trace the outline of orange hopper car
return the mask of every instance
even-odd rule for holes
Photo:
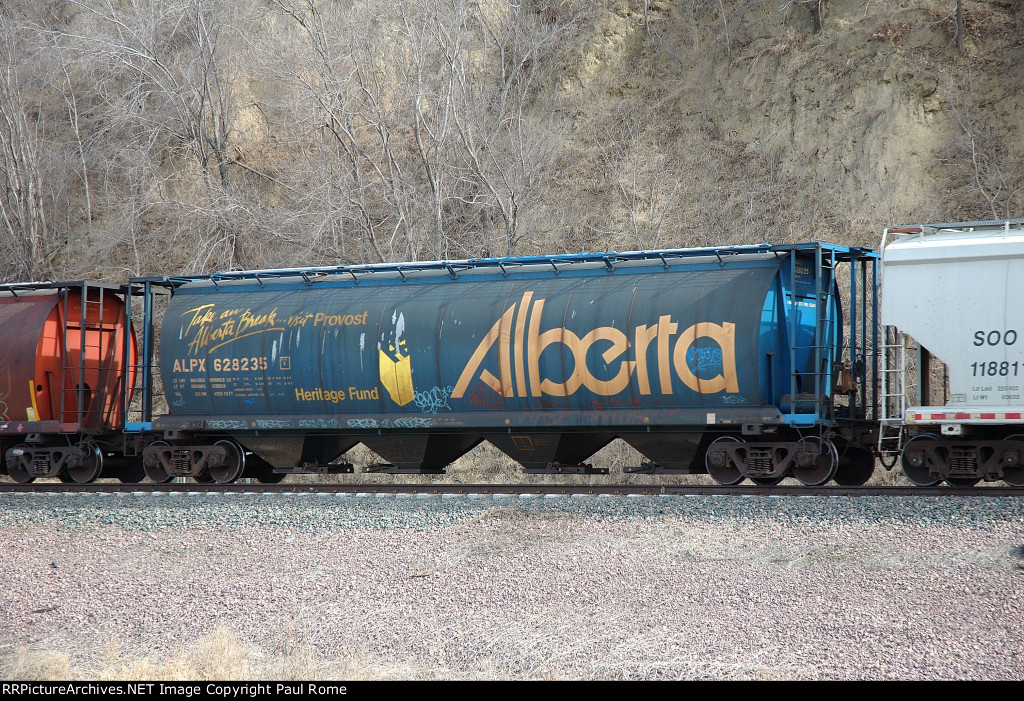
[[[59,477],[65,481],[88,482],[100,475],[106,443],[120,441],[128,388],[132,387],[137,355],[134,333],[126,319],[122,289],[89,283],[66,283],[59,285],[27,285],[0,297],[0,435],[8,442],[16,435],[20,441],[6,467],[19,482],[38,477]]]

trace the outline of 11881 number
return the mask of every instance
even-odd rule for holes
[[[1012,362],[1006,361],[990,361],[988,362],[976,362],[971,364],[973,377],[1018,376],[1019,363],[1016,361]]]

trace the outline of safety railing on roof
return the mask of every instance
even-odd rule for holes
[[[923,225],[904,226],[886,228],[883,233],[882,246],[883,251],[892,238],[900,239],[915,236],[926,236],[947,233],[973,233],[989,235],[1003,231],[1007,232],[1017,230],[1024,229],[1024,219],[1020,218],[1013,219],[987,220],[925,224]]]
[[[265,280],[302,277],[307,283],[324,276],[350,275],[357,285],[361,276],[386,273],[398,275],[404,279],[409,273],[446,271],[454,280],[461,272],[484,269],[499,269],[505,276],[518,269],[529,267],[549,267],[556,276],[564,268],[584,264],[603,264],[609,272],[614,272],[616,264],[640,261],[660,261],[667,269],[671,261],[696,258],[716,259],[723,265],[731,258],[743,255],[775,253],[783,254],[795,251],[812,251],[821,246],[830,250],[838,261],[871,253],[867,248],[852,248],[813,241],[808,243],[779,245],[766,243],[751,245],[575,254],[407,262],[230,271],[220,271],[204,275],[188,275],[159,278],[165,285],[176,286],[197,281],[209,281],[215,283],[238,280],[253,280],[260,284]],[[154,281],[158,278],[136,278],[131,282]]]

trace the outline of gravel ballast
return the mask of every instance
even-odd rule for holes
[[[1024,679],[1024,500],[1015,498],[639,497],[635,498],[573,497],[194,494],[0,494],[0,674],[6,677],[402,679]]]

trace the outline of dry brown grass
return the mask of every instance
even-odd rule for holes
[[[149,658],[133,659],[116,644],[111,645],[107,665],[98,675],[98,679],[113,680],[246,680],[255,672],[253,664],[255,653],[245,645],[231,629],[221,626],[179,654],[163,659],[153,659]]]
[[[72,668],[70,655],[65,652],[46,650],[38,651],[25,648],[16,651],[1,677],[15,680],[34,681],[53,680],[57,679],[66,680],[75,680],[80,678]]]
[[[8,665],[0,665],[0,677],[18,680],[119,680],[127,681],[245,680],[259,673],[255,666],[258,655],[244,644],[233,631],[226,627],[219,627],[193,645],[165,658],[138,657],[123,649],[119,641],[113,641],[103,655],[104,660],[98,669],[86,662],[73,660],[70,653],[56,650],[18,649]],[[310,678],[307,668],[286,678]]]
[[[6,662],[0,655],[0,678],[23,681],[182,681],[307,680],[340,679],[359,681],[394,679],[428,678],[430,673],[375,661],[369,652],[347,653],[334,660],[320,659],[313,645],[291,638],[279,655],[268,655],[249,646],[229,627],[221,626],[199,640],[163,657],[138,656],[123,648],[119,641],[112,641],[98,664],[72,657],[72,653],[56,650],[40,650],[24,647],[16,650]]]

